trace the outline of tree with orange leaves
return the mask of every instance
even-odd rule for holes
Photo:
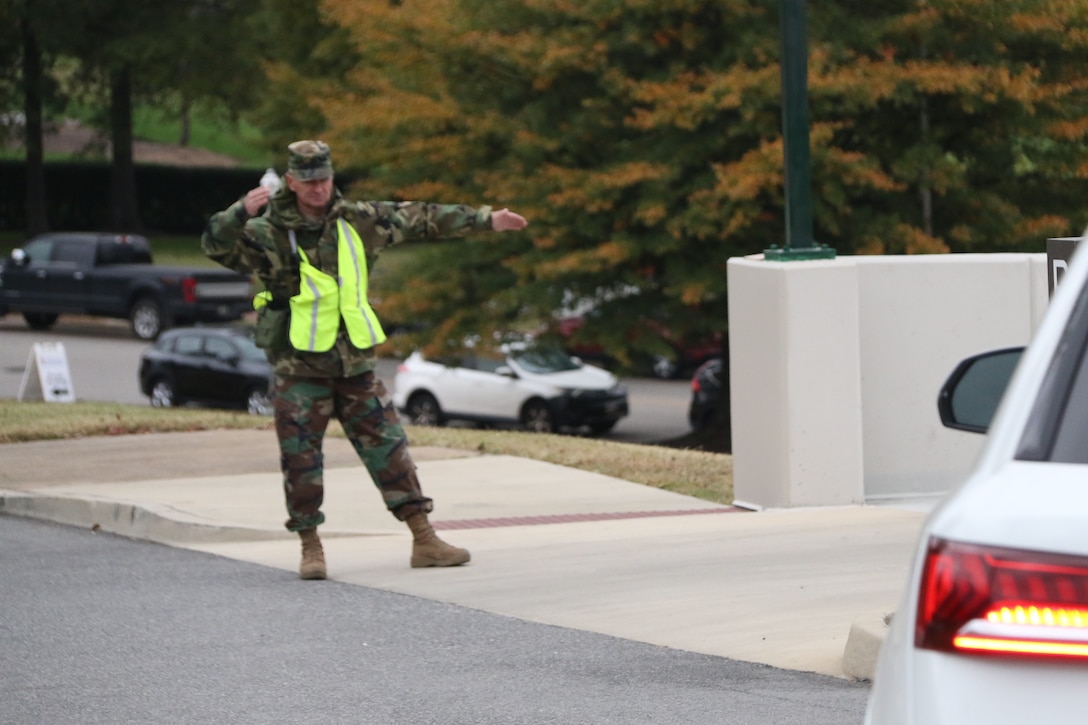
[[[594,315],[578,334],[601,343],[623,360],[671,352],[649,320],[662,321],[679,336],[702,336],[726,330],[725,265],[731,256],[756,253],[784,239],[778,3],[764,0],[324,0],[327,16],[348,30],[361,61],[312,104],[325,110],[336,153],[367,173],[365,193],[417,198],[494,198],[528,213],[534,232],[519,246],[465,245],[453,257],[437,251],[414,271],[412,290],[393,291],[386,300],[439,327],[432,339],[457,339],[462,332],[545,322],[563,306],[593,307]],[[1088,119],[1088,10],[1070,0],[838,0],[809,7],[809,85],[816,240],[844,254],[1040,250],[1046,237],[1080,232],[1086,220],[1079,203],[1085,191]]]

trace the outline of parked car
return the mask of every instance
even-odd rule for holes
[[[722,340],[720,333],[698,338],[681,338],[662,322],[647,319],[641,323],[664,343],[665,352],[647,354],[635,362],[636,372],[662,379],[673,379],[696,368],[714,356],[721,356]],[[576,333],[586,325],[586,316],[582,315],[563,316],[555,321],[554,331],[563,342],[564,349],[570,354],[585,360],[590,360],[609,366],[615,365],[615,358],[607,347],[596,341],[585,341],[577,338]]]
[[[722,358],[718,357],[707,361],[700,366],[693,375],[691,382],[692,396],[689,407],[688,420],[694,430],[703,430],[709,427],[716,418],[721,396],[721,388]]]
[[[969,477],[926,518],[902,601],[893,616],[878,659],[866,717],[868,725],[940,725],[946,723],[1045,723],[1052,725],[1083,722],[1082,703],[1088,682],[1088,411],[1088,260],[1075,257],[1052,299],[1047,314],[1027,349],[1009,348],[973,356],[959,365],[939,392],[938,411],[945,426],[988,435],[987,445]]]
[[[252,414],[266,415],[271,413],[270,395],[274,376],[272,367],[263,351],[254,344],[250,328],[242,326],[176,328],[162,333],[156,342],[142,353],[139,368],[140,391],[149,398],[153,407],[172,407],[190,403],[210,406],[243,408]]]
[[[430,361],[418,352],[412,353],[398,368],[394,381],[394,404],[410,423],[417,425],[442,425],[451,420],[462,420],[490,424],[514,424],[535,432],[555,432],[565,429],[588,428],[593,434],[602,434],[612,429],[629,411],[627,389],[608,371],[581,362],[556,348],[535,345],[509,344],[494,353],[469,349],[461,354]]]

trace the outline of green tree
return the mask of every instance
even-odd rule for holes
[[[726,332],[726,262],[784,241],[779,18],[775,0],[406,0],[402,2],[325,0],[328,15],[350,31],[360,62],[310,99],[326,110],[327,132],[340,157],[371,174],[355,191],[387,197],[494,201],[526,213],[532,225],[519,239],[459,246],[456,254],[426,256],[408,288],[384,301],[434,324],[438,343],[494,328],[547,324],[563,306],[593,305],[596,312],[581,332],[628,359],[668,350],[647,320],[660,319],[682,336]],[[1088,28],[1085,5],[1058,0],[897,0],[885,3],[839,0],[808,8],[815,238],[844,254],[1038,250],[1046,236],[1068,233],[1084,222],[1076,201],[1085,191],[1088,96],[1083,76]]]
[[[54,0],[4,0],[0,13],[10,13],[19,32],[18,78],[25,95],[26,140],[28,177],[28,218],[31,231],[44,228],[44,190],[41,185],[43,110],[61,103],[51,71],[55,60],[67,58],[74,70],[66,81],[80,104],[101,110],[97,125],[109,132],[112,149],[111,223],[119,229],[141,228],[135,185],[133,147],[133,107],[135,98],[157,105],[179,98],[182,116],[192,100],[210,98],[233,104],[245,104],[259,77],[260,69],[244,41],[249,35],[237,32],[258,0],[186,0],[164,4],[150,0],[107,0],[75,5]],[[0,45],[0,56],[9,56],[6,43]]]
[[[45,187],[43,133],[43,112],[45,89],[45,79],[43,54],[30,4],[28,0],[19,23],[22,46],[22,79],[24,103],[24,143],[26,151],[26,196],[27,234],[36,234],[49,229],[45,201]]]
[[[0,21],[7,27],[17,28],[19,32],[6,35],[0,43],[0,65],[7,71],[0,82],[0,104],[8,121],[0,132],[0,140],[6,140],[5,135],[18,134],[25,148],[26,168],[26,233],[33,234],[48,230],[44,165],[43,130],[48,107],[57,105],[56,84],[52,82],[49,71],[57,49],[57,33],[51,31],[60,8],[55,0],[4,0],[0,5]],[[21,122],[14,122],[18,115],[15,109],[21,109]]]
[[[301,138],[319,138],[326,132],[328,108],[318,100],[336,92],[340,79],[354,67],[358,58],[348,30],[331,21],[321,12],[319,0],[260,0],[260,11],[254,14],[247,26],[254,47],[253,56],[261,66],[264,76],[253,102],[243,115],[259,128],[269,151],[282,158],[288,144]]]
[[[840,249],[873,252],[1041,250],[1045,237],[1068,234],[1084,222],[1077,200],[1084,192],[1085,124],[1088,120],[1088,102],[1082,70],[1087,61],[1088,18],[1082,4],[1047,0],[976,0],[966,3],[950,0],[903,0],[872,6],[842,3],[811,14],[818,26],[811,84],[815,116],[835,124],[830,143],[878,162],[896,184],[886,193],[875,195],[840,230]]]
[[[102,0],[86,7],[90,34],[73,42],[85,70],[95,72],[108,89],[108,123],[112,148],[112,220],[118,228],[140,228],[134,173],[132,111],[134,98],[175,100],[184,125],[191,103],[208,98],[227,104],[243,106],[250,102],[262,76],[246,28],[246,19],[256,5],[248,0],[179,0],[165,5],[154,0]]]
[[[171,61],[160,70],[161,82],[155,84],[158,95],[174,108],[181,122],[180,145],[189,146],[191,112],[194,106],[201,105],[208,109],[225,109],[236,122],[258,102],[265,81],[260,54],[261,39],[253,29],[263,16],[261,0],[190,0],[166,39],[169,44]]]

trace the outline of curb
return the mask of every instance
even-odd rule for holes
[[[883,612],[868,612],[858,617],[852,624],[843,656],[843,670],[846,675],[859,680],[872,681],[875,672],[880,648],[887,633],[893,613]]]
[[[0,513],[51,521],[56,523],[106,532],[133,538],[168,543],[188,544],[270,540],[290,537],[290,532],[255,528],[239,524],[215,524],[165,506],[142,505],[75,496],[53,496],[0,490]]]
[[[128,503],[83,496],[54,496],[0,489],[0,515],[10,515],[36,519],[170,545],[194,545],[267,541],[297,541],[297,534],[282,528],[261,528],[241,523],[214,523],[166,505]],[[409,532],[399,533],[382,530],[342,530],[330,529],[321,533],[324,538],[372,536],[407,536]]]

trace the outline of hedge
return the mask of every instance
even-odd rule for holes
[[[210,215],[224,208],[258,183],[265,169],[184,167],[136,164],[135,177],[142,230],[127,230],[168,234],[200,234]],[[46,205],[49,227],[55,230],[103,231],[111,229],[109,206],[111,165],[104,162],[50,162],[45,164]],[[26,230],[26,169],[24,161],[0,161],[0,231],[13,232]],[[352,175],[340,173],[337,180],[347,184]]]

